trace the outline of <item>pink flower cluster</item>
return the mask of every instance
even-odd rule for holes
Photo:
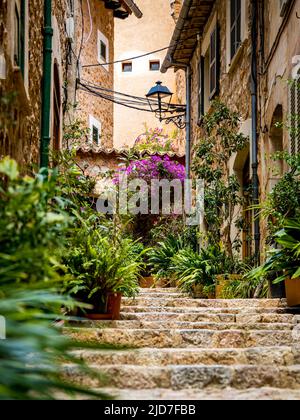
[[[177,152],[178,148],[173,144],[174,139],[170,138],[168,135],[164,134],[163,129],[158,127],[154,129],[147,129],[145,133],[140,135],[135,141],[134,147],[138,150],[148,150],[156,152],[159,151],[163,151],[167,152],[170,151]]]
[[[115,176],[113,181],[116,185],[119,184],[120,179],[123,174],[127,175],[129,180],[134,179],[142,179],[150,183],[152,179],[164,179],[173,180],[177,179],[184,183],[185,177],[185,167],[177,162],[171,160],[169,156],[152,156],[148,158],[140,160],[132,161],[128,167],[119,169]]]

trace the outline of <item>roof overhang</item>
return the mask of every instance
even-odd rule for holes
[[[215,0],[184,0],[178,20],[171,40],[169,48],[160,72],[164,73],[171,67],[184,68],[189,64],[196,47],[198,41],[198,37],[202,35],[213,7]]]
[[[134,14],[138,19],[142,18],[143,17],[143,13],[142,12],[137,5],[133,0],[123,0],[123,1],[127,6]]]
[[[136,17],[140,18],[144,15],[142,13],[136,4],[133,0],[102,0],[105,4],[105,8],[112,10],[115,18],[123,19],[123,20],[127,18],[130,14],[134,13]]]

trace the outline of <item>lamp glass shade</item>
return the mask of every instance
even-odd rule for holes
[[[153,98],[153,99],[157,97],[158,99],[162,99],[167,97],[171,97],[173,94],[168,88],[168,87],[162,85],[162,82],[157,82],[155,86],[151,88],[149,92],[146,96],[149,99]]]

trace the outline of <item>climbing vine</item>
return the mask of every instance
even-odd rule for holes
[[[213,112],[206,114],[203,120],[203,136],[194,148],[194,162],[192,169],[195,175],[199,179],[203,179],[205,184],[205,221],[207,229],[209,233],[209,242],[213,244],[223,243],[227,252],[228,256],[233,257],[233,251],[241,246],[239,234],[233,240],[233,229],[235,227],[240,232],[243,226],[243,220],[237,217],[244,203],[244,199],[240,193],[240,185],[237,176],[230,173],[228,162],[234,154],[244,149],[249,141],[248,137],[239,132],[240,119],[238,114],[228,109],[225,105],[218,101],[214,101],[213,106]]]

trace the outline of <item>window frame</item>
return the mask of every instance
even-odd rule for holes
[[[97,144],[95,145],[99,146],[101,145],[102,129],[102,125],[100,121],[93,116],[91,114],[89,117],[89,126],[90,132],[89,139],[89,143],[92,145]],[[98,131],[98,140],[96,141],[94,141],[94,135],[93,131],[95,127]]]
[[[233,60],[242,44],[242,0],[230,0],[230,59]],[[233,38],[234,35],[234,40]]]
[[[133,71],[133,62],[131,61],[126,61],[128,62],[124,62],[121,64],[122,68],[122,73],[126,73],[126,74],[134,72]],[[130,66],[129,65],[131,66],[131,70],[125,70],[126,66]]]
[[[159,72],[161,68],[161,62],[158,58],[157,60],[150,60],[149,63],[149,71],[154,72]],[[152,69],[151,66],[155,64],[158,64],[158,69]]]
[[[289,87],[289,118],[290,122],[289,145],[289,150],[291,155],[295,155],[300,152],[300,128],[299,130],[300,124],[300,67],[293,76],[293,82]]]
[[[101,64],[107,64],[107,65],[101,67],[107,70],[109,70],[109,66],[108,64],[110,55],[109,42],[108,38],[100,31],[98,30],[97,52],[97,54],[98,62]],[[101,43],[105,45],[106,49],[106,58],[105,61],[103,57],[101,54]]]

